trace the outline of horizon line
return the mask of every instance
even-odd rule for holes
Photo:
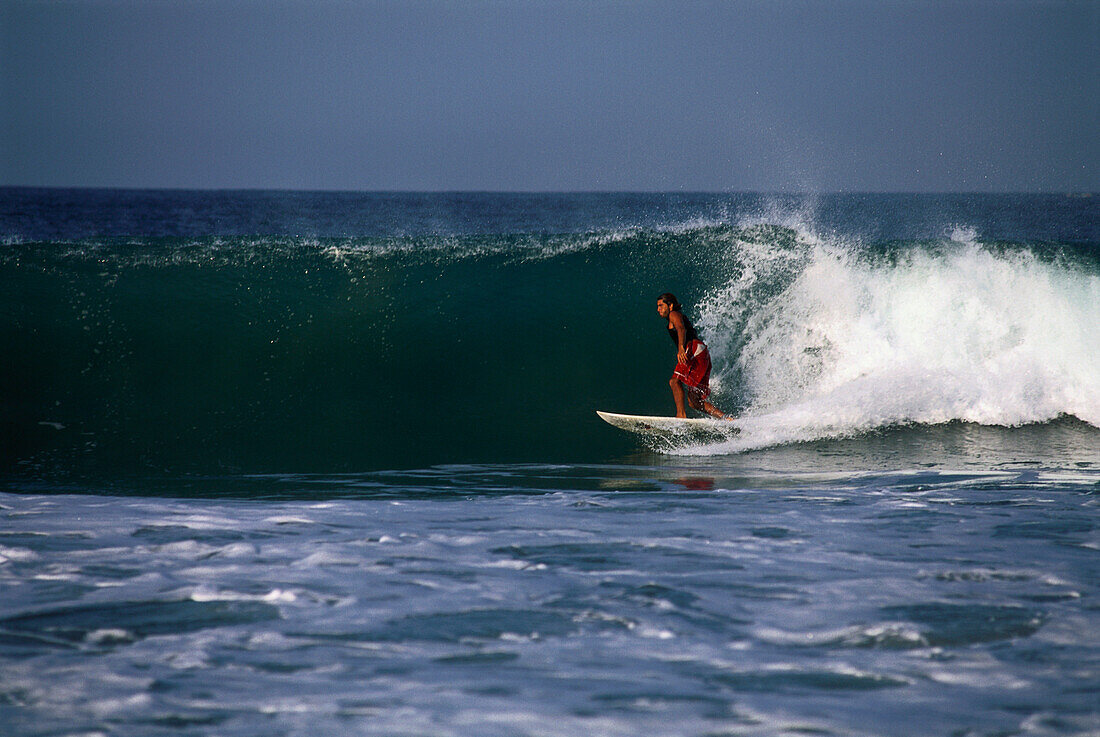
[[[654,189],[454,189],[359,189],[325,188],[251,187],[210,187],[142,186],[44,185],[0,184],[0,190],[42,190],[132,192],[196,192],[255,193],[363,194],[408,195],[648,195],[757,195],[780,196],[859,195],[1057,195],[1086,198],[1100,195],[1100,190],[1060,189],[1025,190],[912,190],[896,189],[774,190],[728,189],[721,190],[689,189],[658,190]]]

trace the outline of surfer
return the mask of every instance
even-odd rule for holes
[[[709,384],[711,363],[707,346],[699,338],[695,329],[684,313],[674,294],[666,293],[657,298],[657,311],[659,316],[667,320],[667,329],[677,349],[677,364],[669,381],[676,406],[677,417],[686,419],[685,398],[692,408],[719,419],[733,419],[732,415],[727,415],[705,400],[710,393]]]

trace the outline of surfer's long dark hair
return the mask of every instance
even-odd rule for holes
[[[671,293],[664,293],[657,298],[659,300],[669,305],[672,310],[676,311],[683,312],[682,308],[676,297]]]

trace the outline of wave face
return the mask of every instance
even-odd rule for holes
[[[900,426],[980,425],[1015,426],[1077,418],[1093,434],[1100,420],[1100,220],[1095,200],[1047,196],[845,196],[785,199],[743,195],[367,195],[288,193],[149,193],[0,190],[0,303],[3,466],[32,475],[103,473],[337,472],[454,463],[525,461],[600,462],[632,452],[634,440],[603,427],[593,409],[669,415],[672,348],[653,306],[657,293],[677,292],[713,350],[715,403],[743,415],[741,436],[725,443],[677,448],[678,453],[719,454],[819,439],[865,435]]]

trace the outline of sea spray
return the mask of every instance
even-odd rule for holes
[[[745,261],[737,276],[707,295],[700,322],[715,351],[719,385],[737,384],[745,401],[745,432],[740,439],[711,448],[711,452],[859,433],[906,423],[934,424],[958,421],[1007,426],[1044,422],[1068,414],[1100,427],[1100,277],[1094,266],[1065,256],[1039,254],[1025,246],[1002,247],[983,244],[972,229],[954,228],[951,239],[885,250],[816,241],[803,235],[761,251],[754,242],[741,240],[736,257]]]

